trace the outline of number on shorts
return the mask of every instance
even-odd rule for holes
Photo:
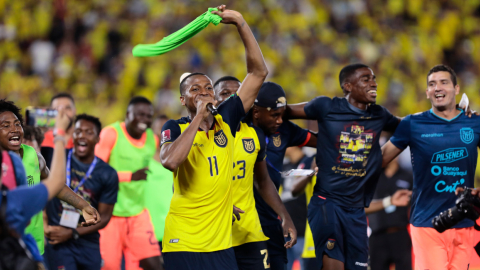
[[[264,260],[263,258],[264,267],[265,269],[269,269],[270,268],[270,264],[268,262],[268,250],[266,249],[264,249],[260,251],[261,255],[265,255]]]
[[[151,245],[158,245],[158,243],[156,239],[153,231],[147,231],[147,234],[149,234],[149,241]]]

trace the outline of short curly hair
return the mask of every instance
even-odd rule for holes
[[[24,122],[23,117],[21,113],[21,108],[17,107],[12,101],[8,101],[5,99],[0,99],[0,113],[7,112],[12,112],[18,119],[21,123],[21,124],[23,128]]]
[[[84,113],[76,116],[75,123],[81,120],[85,120],[90,122],[94,124],[97,130],[97,135],[99,135],[101,131],[102,127],[100,120],[97,117],[90,115]]]

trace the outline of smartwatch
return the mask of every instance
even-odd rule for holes
[[[72,229],[72,238],[73,240],[77,240],[79,238],[79,234],[77,230],[76,229]]]

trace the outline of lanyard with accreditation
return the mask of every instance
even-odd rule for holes
[[[63,210],[60,222],[60,225],[63,226],[75,229],[77,226],[80,216],[80,215],[73,207],[62,201]],[[72,192],[77,193],[79,189],[86,181],[92,173],[98,161],[96,156],[93,161],[89,167],[88,171],[78,184]],[[71,189],[71,168],[72,150],[70,150],[67,157],[66,172],[66,185]]]

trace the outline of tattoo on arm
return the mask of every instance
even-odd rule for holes
[[[242,28],[245,24],[245,22],[242,22],[241,26]]]
[[[78,209],[81,209],[81,202],[84,201],[83,199],[72,191],[66,186],[65,186],[61,193],[58,194],[58,198],[63,201],[64,201]]]

